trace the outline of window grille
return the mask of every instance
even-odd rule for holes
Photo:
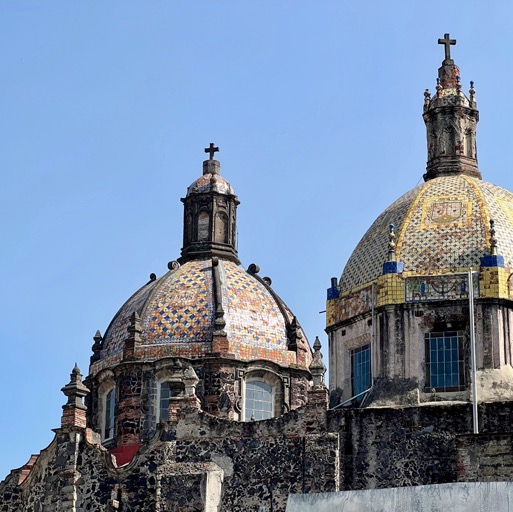
[[[366,345],[350,351],[351,353],[351,369],[352,391],[353,397],[369,389],[371,384],[370,349],[370,345]]]
[[[439,392],[456,391],[465,389],[464,374],[463,335],[462,331],[448,331],[444,332],[433,332],[425,334],[426,368],[426,391],[434,390]]]
[[[267,419],[273,417],[273,388],[268,384],[262,381],[250,381],[246,383],[245,400],[245,420],[248,421],[252,419],[259,420]]]

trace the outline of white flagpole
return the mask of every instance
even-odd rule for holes
[[[473,275],[473,269],[470,267],[468,274],[468,278],[469,294],[468,292],[469,301],[470,325],[471,359],[472,387],[473,415],[473,430],[474,434],[479,434],[478,415],[477,384],[476,353],[475,333],[474,312],[474,298]]]

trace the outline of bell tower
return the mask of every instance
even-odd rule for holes
[[[220,150],[211,142],[209,147],[204,149],[209,155],[209,159],[203,162],[203,175],[188,188],[186,197],[181,199],[184,205],[183,246],[179,260],[181,264],[190,260],[216,256],[239,263],[236,246],[236,209],[240,203],[231,186],[220,174],[220,162],[214,159],[214,154]]]

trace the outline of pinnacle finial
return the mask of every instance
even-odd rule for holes
[[[475,93],[474,82],[472,81],[470,81],[469,97],[469,101],[471,106],[475,107]]]
[[[396,237],[395,232],[395,228],[394,224],[390,224],[389,227],[389,231],[388,252],[388,262],[392,262],[396,261],[395,246],[396,248],[395,237]]]
[[[103,342],[103,338],[99,330],[98,329],[93,337],[94,343],[91,348],[93,353],[93,354],[90,359],[90,364],[92,364],[100,359],[100,354],[102,347]]]
[[[497,240],[495,234],[496,234],[494,226],[495,223],[494,220],[490,220],[490,254],[493,256],[497,255]]]
[[[78,367],[76,363],[70,375],[70,379],[69,383],[60,390],[68,397],[68,404],[84,408],[82,402],[82,398],[87,395],[89,391],[82,382],[82,376]]]
[[[312,375],[313,385],[314,388],[322,388],[325,386],[324,381],[324,376],[326,372],[326,366],[324,365],[323,358],[321,351],[321,344],[317,335],[313,346],[314,350],[312,361],[309,367],[309,369]]]
[[[424,104],[426,108],[428,106],[431,99],[431,94],[429,90],[430,89],[425,89],[424,96]]]

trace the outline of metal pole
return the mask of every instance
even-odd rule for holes
[[[375,304],[376,288],[376,284],[377,283],[373,282],[371,288],[371,334],[370,355],[370,359],[371,379],[370,383],[372,388],[374,383],[375,371],[375,366],[374,368],[375,360],[375,343],[376,332],[375,319]]]
[[[472,390],[473,414],[473,430],[474,434],[479,434],[478,415],[477,384],[476,353],[475,333],[474,312],[474,297],[473,274],[473,269],[470,267],[468,274],[469,295],[470,331],[471,353]]]

